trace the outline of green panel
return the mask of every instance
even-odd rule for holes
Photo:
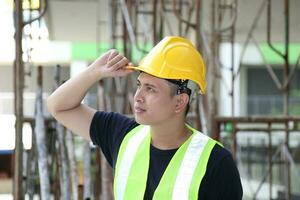
[[[97,50],[97,46],[95,43],[91,42],[76,42],[72,43],[72,51],[71,58],[74,60],[85,60],[92,61],[95,59],[110,48],[110,44],[108,43],[102,43],[98,45],[98,53]],[[283,64],[284,60],[269,47],[268,44],[264,43],[260,45],[264,56],[269,64]],[[289,49],[289,60],[291,65],[295,64],[300,53],[300,44],[295,43],[297,44],[290,44]],[[138,63],[140,59],[144,56],[144,53],[143,53],[136,48],[134,46],[132,53],[133,53],[132,57],[133,59],[131,60],[135,63]],[[283,53],[285,48],[283,44],[282,43],[278,43],[273,45],[275,46],[274,47]],[[151,43],[147,43],[147,45],[138,45],[142,48],[145,48],[148,52],[152,47]],[[121,53],[122,51],[122,43],[117,43],[116,47]]]
[[[108,43],[102,43],[99,45],[98,46],[99,49],[97,49],[97,44],[92,42],[73,42],[71,46],[71,56],[72,60],[89,60],[91,61],[98,57],[98,52],[96,51],[99,51],[99,55],[107,50],[109,47]]]
[[[264,43],[266,44],[261,44],[261,49],[268,63],[273,64],[283,64],[284,62],[283,58],[276,53],[270,48],[268,44]],[[293,65],[295,64],[300,53],[300,44],[290,44],[289,47],[289,60],[291,65]],[[285,49],[284,44],[280,43],[281,44],[277,43],[277,44],[272,45],[283,54]]]
[[[112,46],[108,43],[101,43],[98,45],[98,49],[97,51],[97,46],[95,43],[91,42],[73,42],[71,46],[71,56],[72,60],[83,60],[92,61],[94,60],[100,55],[109,49]],[[136,48],[134,47],[132,51],[132,60],[134,63],[138,63],[140,59],[144,56],[144,53],[143,53]],[[140,48],[145,48],[145,50],[149,51],[152,47],[153,46],[149,43],[145,44],[147,45],[140,45]],[[116,43],[116,49],[118,49],[121,53],[123,50],[122,46],[123,47],[122,43],[118,43],[117,45]]]

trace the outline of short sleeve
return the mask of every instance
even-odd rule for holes
[[[215,149],[215,155],[209,159],[216,159],[211,161],[210,169],[205,178],[206,179],[206,183],[202,189],[206,191],[204,195],[206,197],[203,199],[209,199],[213,200],[214,199],[225,200],[229,199],[234,200],[242,200],[243,192],[242,186],[239,173],[235,163],[231,155],[227,150],[223,148],[216,144]]]
[[[98,111],[93,117],[90,127],[90,137],[94,145],[100,146],[102,151],[110,165],[113,167],[115,162],[120,145],[123,139],[128,132],[138,125],[135,120],[118,113]]]

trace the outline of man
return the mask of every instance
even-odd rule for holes
[[[180,37],[166,37],[151,50],[147,56],[143,59],[138,67],[133,67],[129,60],[114,50],[109,51],[100,57],[83,72],[76,77],[72,78],[59,87],[48,99],[48,108],[51,114],[59,121],[74,132],[79,134],[87,139],[91,139],[93,143],[100,146],[109,163],[114,168],[114,191],[115,199],[156,199],[160,200],[175,199],[199,199],[203,200],[214,199],[242,199],[242,189],[239,174],[230,153],[215,141],[186,124],[186,116],[192,91],[191,84],[197,85],[201,93],[205,93],[205,67],[201,56],[189,41]],[[98,111],[81,104],[81,102],[89,88],[96,82],[103,78],[121,76],[126,76],[135,70],[140,71],[137,81],[137,89],[134,99],[134,113],[135,119],[128,118],[121,114]]]

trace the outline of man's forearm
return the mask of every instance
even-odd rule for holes
[[[47,101],[47,104],[49,112],[53,115],[58,112],[73,109],[77,107],[81,104],[81,102],[89,89],[94,83],[101,79],[101,77],[97,71],[91,66],[84,71],[78,75],[70,79],[60,86],[54,93],[50,95]]]
[[[48,97],[47,103],[48,109],[54,118],[65,126],[69,129],[87,139],[90,139],[89,134],[89,130],[92,119],[96,110],[87,106],[81,105],[81,102],[89,89],[92,85],[101,79],[105,77],[111,77],[124,76],[132,73],[132,70],[126,68],[129,62],[129,60],[120,54],[115,50],[110,50],[105,53],[97,59],[86,69],[75,77],[70,79],[59,87],[53,94]]]

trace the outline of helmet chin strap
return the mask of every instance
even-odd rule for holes
[[[176,93],[178,95],[184,93],[188,94],[189,97],[191,94],[191,88],[190,90],[187,86],[188,80],[184,81],[180,86],[179,84],[179,87]]]

